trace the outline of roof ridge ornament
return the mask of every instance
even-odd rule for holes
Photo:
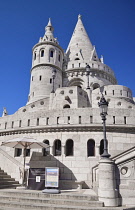
[[[82,15],[79,14],[78,17],[78,19],[82,19]]]
[[[52,26],[51,19],[50,17],[47,25],[48,26]]]

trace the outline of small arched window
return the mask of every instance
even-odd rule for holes
[[[100,142],[100,152],[99,150],[100,155],[102,155],[104,151],[104,142],[103,138]],[[107,143],[108,145],[108,140]]]
[[[73,156],[74,147],[74,143],[72,139],[70,139],[66,141],[66,146],[65,150],[66,148],[65,155],[68,156]]]
[[[103,138],[100,142],[100,151],[99,152],[101,156],[103,154],[104,144]]]
[[[87,145],[87,155],[88,157],[93,156],[95,156],[95,141],[93,139],[89,139],[91,140],[88,140]]]
[[[54,51],[52,49],[50,52],[50,57],[53,57],[54,53]]]
[[[61,57],[59,53],[58,60],[60,62]]]
[[[41,57],[44,57],[44,50],[41,50]]]
[[[50,155],[50,147],[46,147],[48,148],[43,148],[42,150],[43,156],[47,156]],[[47,144],[48,146],[49,144],[49,140],[44,140],[43,143]]]
[[[54,156],[61,156],[61,141],[59,140],[55,140],[54,145]]]
[[[64,108],[70,108],[70,105],[67,104],[62,107]]]
[[[36,60],[36,51],[34,54],[34,60]]]

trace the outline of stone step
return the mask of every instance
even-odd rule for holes
[[[94,209],[92,208],[89,209],[92,210],[135,210],[135,208],[130,208],[116,207],[98,207],[100,208],[95,207]],[[0,210],[22,210],[26,210],[24,207],[23,209],[21,205],[21,208],[7,207],[6,208],[6,209],[4,208],[6,207],[0,207]],[[58,207],[55,208],[54,206],[53,208],[49,207],[48,206],[48,210],[78,210],[79,209],[72,208],[68,208],[68,207],[65,209],[59,207],[59,209],[56,208]],[[41,209],[37,207],[37,210],[41,210]],[[27,208],[27,210],[31,210],[28,208]]]
[[[0,186],[0,190],[3,189],[9,188],[10,189],[17,189],[15,188],[21,185],[19,184],[10,184],[6,185],[8,184],[5,185],[1,184]]]
[[[0,171],[0,175],[7,175],[7,173],[3,171]]]
[[[5,181],[15,181],[15,179],[14,178],[6,177],[0,177],[0,182]]]
[[[14,180],[16,179],[10,178],[12,177],[5,172],[3,172],[5,171],[0,169],[0,189],[9,188],[17,188],[15,187],[19,186],[19,182],[17,181]]]
[[[10,180],[2,180],[4,181],[0,181],[0,185],[8,185],[15,184],[19,184],[19,182],[18,181]]]
[[[11,178],[11,176],[10,175],[6,175],[0,174],[0,178],[4,178],[2,177],[7,178]]]
[[[4,195],[5,197],[5,195],[12,196],[21,197],[25,198],[24,197],[28,198],[32,197],[37,198],[47,198],[62,199],[79,200],[96,201],[98,201],[98,197],[93,195],[84,195],[77,193],[76,194],[72,193],[68,193],[54,194],[49,194],[43,193],[40,191],[33,190],[35,191],[29,190],[16,190],[18,189],[14,190],[10,189],[11,190],[0,190],[0,196]]]
[[[37,198],[33,197],[29,198],[28,196],[28,198],[12,196],[13,197],[5,196],[0,196],[0,202],[3,201],[11,202],[9,201],[21,202],[29,204],[31,203],[32,205],[33,203],[40,204],[53,204],[60,205],[71,206],[75,206],[92,207],[101,207],[103,206],[103,202],[95,201],[79,200],[62,199],[46,198]]]
[[[37,209],[38,210],[106,210],[104,209],[109,210],[126,210],[126,207],[125,209],[121,207],[120,208],[118,207],[89,207],[77,206],[73,206],[57,205],[56,207],[56,204],[39,204],[41,205],[33,203],[32,204],[28,204],[21,202],[17,202],[9,201],[11,202],[4,201],[0,201],[0,209],[8,210],[9,208],[12,209],[22,209],[20,210],[24,209],[31,210],[29,209],[33,210]]]

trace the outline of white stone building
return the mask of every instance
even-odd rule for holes
[[[107,120],[106,122],[108,146],[109,152],[116,165],[116,187],[119,193],[119,198],[122,198],[122,204],[131,205],[135,204],[133,197],[133,192],[135,188],[135,105],[131,90],[127,87],[118,85],[113,71],[108,65],[104,64],[103,57],[99,58],[96,51],[89,38],[79,15],[77,23],[66,52],[59,45],[57,40],[53,35],[53,28],[50,19],[45,29],[45,34],[33,48],[30,87],[27,105],[22,107],[12,115],[8,115],[6,109],[0,120],[0,140],[1,142],[18,137],[31,137],[50,145],[50,149],[44,150],[39,149],[35,150],[27,150],[26,162],[30,164],[30,168],[59,167],[60,171],[60,187],[64,189],[71,188],[77,188],[78,182],[83,182],[83,188],[93,188],[96,192],[98,188],[98,165],[103,149],[103,130],[98,103],[103,93],[107,101],[109,102]],[[5,147],[0,147],[0,167],[17,180],[21,181],[20,172],[23,165],[23,156],[22,150]],[[86,73],[86,64],[90,65],[90,73]],[[54,81],[52,75],[56,69],[56,73]],[[54,94],[53,91],[53,81],[54,83]]]

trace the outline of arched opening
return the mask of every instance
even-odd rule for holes
[[[44,57],[44,50],[41,50],[41,57]]]
[[[104,150],[104,142],[103,138],[100,142],[100,152],[99,150],[100,155],[102,155]]]
[[[99,150],[101,151],[99,151],[100,155],[102,155],[104,151],[104,142],[103,138],[100,142],[100,146]],[[107,143],[107,147],[108,145],[108,141],[106,139]]]
[[[50,57],[53,57],[54,53],[54,51],[52,49],[50,52]]]
[[[66,108],[70,108],[70,105],[67,104],[63,106],[64,110]]]
[[[88,157],[95,156],[95,141],[93,139],[89,139],[91,140],[88,140],[87,145],[87,155]]]
[[[59,53],[58,60],[60,63],[61,58],[60,54]]]
[[[34,60],[36,60],[36,53],[34,53]]]
[[[79,58],[75,58],[75,60],[81,60]]]
[[[74,78],[76,79],[72,79],[68,84],[68,86],[77,86],[81,88],[83,84],[84,81],[83,80],[79,78]]]
[[[61,141],[59,140],[55,140],[54,145],[54,156],[61,156]]]
[[[93,90],[99,88],[101,86],[97,83],[94,83],[93,86]]]
[[[50,155],[50,147],[46,147],[48,148],[43,148],[42,151],[43,156],[47,156]],[[43,143],[44,143],[48,145],[49,145],[49,140],[44,140]]]
[[[73,156],[74,148],[74,143],[72,139],[70,139],[66,141],[65,154],[67,156]]]

